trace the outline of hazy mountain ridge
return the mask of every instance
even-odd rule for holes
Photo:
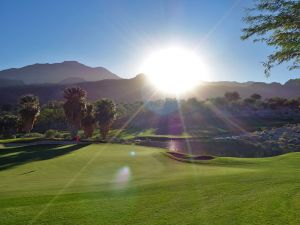
[[[61,84],[74,84],[86,82],[86,80],[81,78],[75,77],[70,77],[68,78],[67,78],[59,82]]]
[[[150,86],[144,75],[139,75],[131,79],[110,79],[99,81],[81,82],[83,83],[75,84],[85,89],[88,93],[88,99],[94,101],[100,98],[110,98],[117,102],[129,102],[162,99],[168,97],[174,97],[174,95],[165,94],[160,92],[157,92],[154,87]],[[194,90],[181,96],[183,98],[188,98],[195,97],[203,101],[204,99],[223,96],[225,92],[234,91],[239,92],[242,98],[248,97],[254,93],[257,93],[263,96],[263,98],[277,97],[292,98],[300,97],[300,88],[293,83],[298,83],[300,80],[291,80],[282,85],[278,83],[248,82],[244,83],[230,82],[208,82]],[[40,97],[41,102],[45,103],[50,100],[63,100],[63,92],[66,87],[74,86],[74,84],[60,84],[41,84],[27,85],[12,87],[0,87],[0,104],[7,103],[15,104],[20,96],[26,94],[31,93]]]
[[[82,79],[86,81],[95,81],[107,79],[121,79],[117,75],[102,67],[90,67],[80,63],[76,61],[65,61],[61,63],[53,63],[51,64],[47,63],[43,64],[39,64],[39,63],[19,68],[13,68],[0,71],[0,79],[21,80],[27,84],[42,83],[57,83],[67,79],[72,78]]]
[[[291,79],[289,80],[284,84],[290,87],[296,87],[300,88],[300,78],[296,79]]]
[[[15,86],[25,85],[25,83],[24,82],[20,80],[16,80],[6,79],[0,78],[0,87],[4,87]]]

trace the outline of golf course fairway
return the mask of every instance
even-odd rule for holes
[[[49,224],[103,224],[107,225],[144,224],[187,224],[230,225],[245,224],[249,225],[300,224],[300,153],[291,153],[269,158],[219,158],[195,164],[176,161],[165,156],[162,149],[130,145],[108,144],[93,144],[89,145],[46,145],[15,147],[1,147],[0,152],[0,225],[13,224]]]

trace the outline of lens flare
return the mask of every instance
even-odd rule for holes
[[[114,182],[114,187],[117,189],[121,189],[126,187],[130,179],[131,173],[130,168],[127,166],[125,166],[123,167],[117,171]]]

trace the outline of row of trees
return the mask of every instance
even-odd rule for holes
[[[38,97],[37,97],[33,95],[25,95],[20,98],[18,108],[19,106],[19,117],[15,115],[8,114],[1,116],[0,121],[0,130],[4,137],[10,137],[16,131],[22,132],[26,132],[27,133],[31,131],[36,120],[40,112],[40,106]]]
[[[250,107],[258,109],[260,108],[267,109],[273,109],[284,108],[282,107],[288,108],[292,110],[300,110],[300,98],[290,99],[282,98],[278,97],[274,97],[266,99],[263,100],[261,95],[260,95],[256,93],[252,94],[250,97],[243,99],[240,96],[238,92],[228,92],[224,94],[224,97],[220,97],[209,99],[207,100],[214,104],[218,106],[233,106],[246,107]]]
[[[12,106],[1,106],[0,117],[0,125],[1,133],[12,134],[18,126],[20,131],[29,132],[34,124],[34,131],[44,133],[48,130],[66,131],[69,127],[74,138],[77,134],[79,129],[83,129],[85,137],[90,137],[97,126],[100,128],[101,135],[106,138],[108,132],[112,124],[114,129],[121,128],[130,119],[129,128],[133,127],[138,129],[156,127],[161,119],[180,112],[184,117],[187,125],[200,123],[198,118],[193,119],[190,115],[196,115],[207,120],[215,116],[214,111],[217,107],[221,113],[223,110],[236,113],[233,115],[239,115],[238,113],[254,110],[256,112],[262,109],[270,109],[270,114],[277,115],[273,110],[280,109],[300,112],[300,98],[293,99],[275,98],[264,99],[258,94],[254,94],[246,98],[242,99],[238,92],[228,92],[222,97],[213,98],[202,101],[192,98],[185,100],[168,99],[152,101],[145,104],[144,102],[122,103],[115,105],[112,101],[103,99],[92,104],[86,101],[86,92],[79,88],[70,88],[65,90],[65,101],[52,101],[40,106],[36,97],[22,96],[18,107]],[[118,114],[117,121],[113,122]],[[17,125],[17,117],[19,118]]]
[[[64,97],[66,100],[63,106],[65,114],[70,126],[71,136],[74,137],[78,135],[78,130],[82,127],[84,131],[85,137],[91,137],[93,133],[97,124],[99,126],[100,132],[103,138],[106,138],[112,123],[116,118],[116,106],[111,100],[107,99],[102,99],[98,101],[93,104],[88,103],[86,99],[86,91],[79,87],[74,87],[72,88],[67,88],[64,92]]]
[[[92,136],[96,127],[99,126],[100,132],[104,140],[106,138],[112,123],[116,118],[116,105],[110,99],[103,99],[99,100],[93,104],[87,102],[86,95],[87,97],[86,91],[79,87],[73,87],[69,88],[66,88],[64,92],[63,115],[60,108],[62,106],[56,102],[50,102],[48,106],[48,114],[42,116],[46,117],[56,115],[56,119],[63,122],[64,118],[63,117],[64,115],[69,125],[71,135],[74,139],[78,134],[78,130],[82,128],[84,130],[84,134],[87,138]],[[30,94],[21,97],[18,106],[18,116],[11,114],[5,114],[0,117],[0,132],[6,137],[11,136],[15,131],[29,133],[33,128],[41,111],[41,109],[38,97]],[[53,110],[57,114],[53,114]]]

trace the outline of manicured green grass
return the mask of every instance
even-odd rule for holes
[[[192,136],[185,132],[181,133],[183,134],[176,135],[166,134],[160,135],[162,134],[156,134],[156,130],[152,128],[149,129],[143,130],[142,130],[118,129],[116,129],[110,130],[109,135],[110,138],[114,137],[121,138],[125,140],[127,140],[135,138],[184,138],[191,138]]]
[[[50,145],[0,149],[0,224],[110,224],[207,224],[211,225],[264,224],[300,224],[300,153],[292,153],[276,157],[259,159],[220,158],[198,164],[178,162],[163,155],[161,149],[129,145],[105,144],[95,144],[91,145],[80,145],[58,146]]]

